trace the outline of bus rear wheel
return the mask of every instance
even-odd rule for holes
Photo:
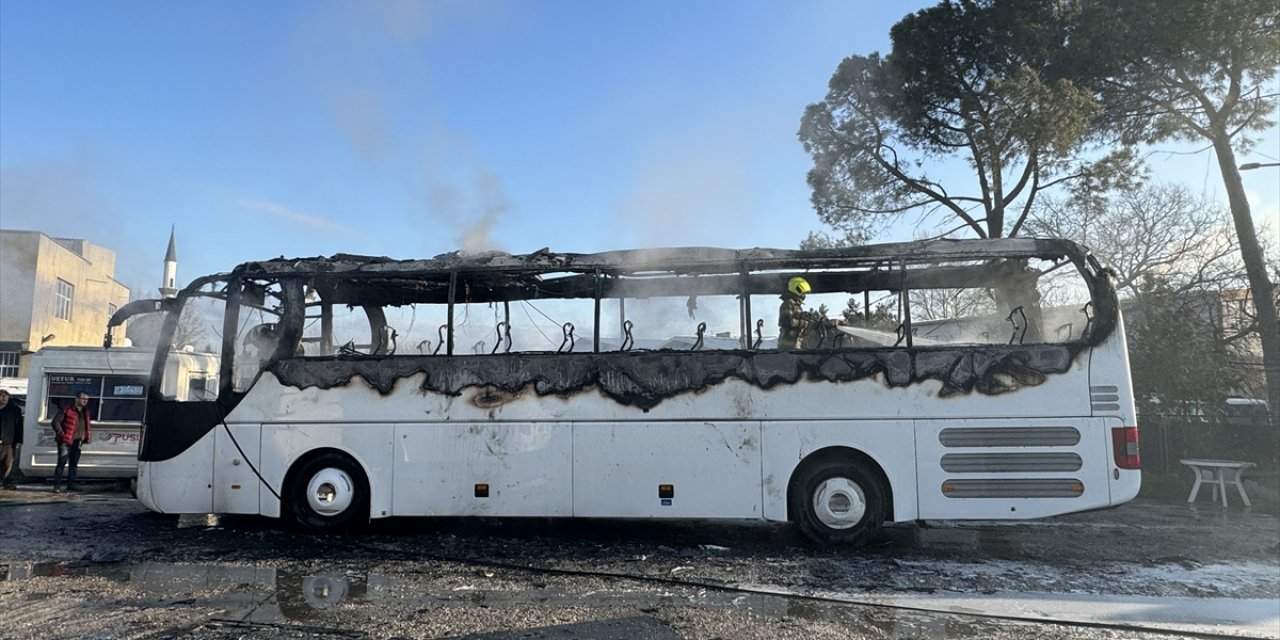
[[[879,530],[883,523],[885,506],[884,490],[878,478],[856,463],[837,460],[824,460],[805,465],[793,486],[790,498],[799,528],[809,539],[822,544],[837,544],[857,547],[865,545]]]
[[[324,532],[349,530],[367,523],[370,511],[370,503],[368,482],[360,466],[349,456],[335,452],[327,452],[307,460],[293,471],[285,498],[287,507],[293,518],[301,527],[314,531]]]

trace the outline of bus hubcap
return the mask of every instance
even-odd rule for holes
[[[339,469],[327,468],[320,471],[313,476],[308,484],[307,491],[307,497],[310,508],[316,513],[323,516],[332,516],[340,514],[348,508],[354,500],[355,490],[354,484],[350,475]]]
[[[826,479],[816,487],[813,496],[814,513],[823,524],[834,529],[847,529],[856,525],[865,515],[867,506],[863,491],[858,485],[849,479],[841,477]]]

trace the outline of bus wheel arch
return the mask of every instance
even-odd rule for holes
[[[821,544],[838,544],[858,547],[867,544],[892,513],[892,490],[886,474],[880,465],[864,452],[848,447],[829,447],[809,454],[797,465],[790,478],[787,495],[788,518],[810,539]]]
[[[281,496],[283,509],[303,528],[319,532],[327,532],[351,530],[368,523],[371,512],[371,492],[367,473],[359,462],[350,454],[341,450],[329,448],[310,451],[297,459],[291,466],[286,475]]]

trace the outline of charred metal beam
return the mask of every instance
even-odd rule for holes
[[[772,295],[783,291],[787,280],[795,276],[805,276],[815,293],[838,292],[899,291],[905,282],[910,288],[992,288],[1035,279],[1036,273],[1026,271],[1012,261],[1000,261],[980,265],[920,267],[903,271],[897,270],[807,272],[803,271],[640,277],[607,277],[593,273],[565,275],[536,282],[506,278],[481,277],[476,274],[458,274],[457,283],[466,294],[459,303],[484,303],[515,300],[617,298],[645,298],[671,296],[748,295]],[[312,285],[323,300],[331,304],[376,305],[445,304],[449,301],[449,282],[401,281],[381,277],[374,279],[350,279],[330,274],[313,275]]]
[[[352,278],[415,274],[468,273],[546,273],[565,272],[634,275],[648,273],[733,274],[745,263],[758,270],[839,268],[855,264],[873,265],[904,260],[913,265],[947,261],[1010,258],[1070,259],[1081,264],[1088,252],[1068,240],[1015,238],[988,240],[940,240],[872,245],[838,249],[816,250],[748,249],[740,250],[700,247],[626,250],[590,254],[554,253],[545,250],[525,255],[499,253],[479,254],[447,254],[424,260],[401,260],[340,254],[329,258],[281,259],[244,263],[232,271],[233,275],[252,277],[283,275],[327,274]]]

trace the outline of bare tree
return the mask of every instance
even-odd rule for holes
[[[1099,195],[1091,194],[1068,198],[1045,198],[1038,204],[1026,226],[1032,235],[1069,238],[1088,246],[1115,270],[1117,289],[1133,298],[1141,297],[1140,285],[1144,279],[1158,276],[1171,295],[1206,289],[1220,290],[1247,285],[1229,210],[1195,196],[1183,185],[1155,184],[1137,190]]]
[[[1136,304],[1125,320],[1131,336],[1130,353],[1140,404],[1158,397],[1165,402],[1203,403],[1237,389],[1255,386],[1258,376],[1249,374],[1250,354],[1258,353],[1255,319],[1247,302],[1248,282],[1230,212],[1222,206],[1202,199],[1182,185],[1161,184],[1121,193],[1081,194],[1071,199],[1046,199],[1038,205],[1027,227],[1033,234],[1067,237],[1086,244],[1116,272],[1117,289]]]
[[[993,314],[997,312],[996,301],[992,290],[972,288],[970,289],[912,289],[909,293],[913,320],[935,320]]]
[[[180,318],[174,333],[172,344],[177,348],[188,346],[196,347],[207,340],[207,335],[205,329],[207,325],[206,321],[197,315],[184,313]]]

